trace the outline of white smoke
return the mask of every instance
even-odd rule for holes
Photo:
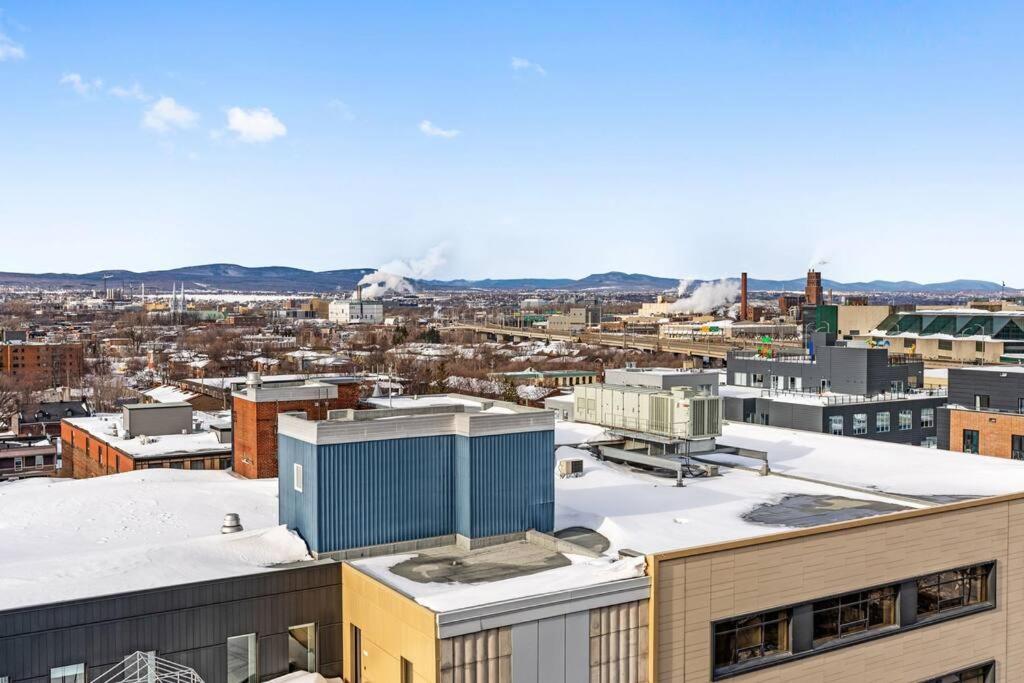
[[[415,286],[406,278],[419,279],[426,278],[446,263],[447,244],[443,243],[430,248],[422,258],[414,259],[397,259],[383,265],[376,271],[361,278],[356,289],[362,289],[362,298],[367,299],[376,299],[389,294],[398,295],[416,294]],[[356,298],[358,294],[354,291],[351,298]]]
[[[685,294],[691,282],[687,280],[681,280],[678,289],[679,299],[670,305],[669,311],[690,314],[705,314],[724,309],[737,300],[740,294],[739,282],[732,280],[724,279],[717,281],[711,281],[702,283],[690,293]]]

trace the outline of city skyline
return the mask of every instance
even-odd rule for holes
[[[313,2],[297,12],[263,5],[188,5],[172,11],[117,3],[95,6],[12,2],[0,14],[0,185],[6,189],[0,219],[6,231],[47,236],[45,250],[29,239],[0,252],[0,272],[87,272],[115,267],[139,271],[221,262],[328,270],[418,260],[442,243],[447,248],[429,278],[574,277],[612,270],[709,279],[748,270],[766,278],[789,278],[826,259],[828,277],[839,280],[908,279],[923,282],[968,278],[1012,280],[1024,202],[1019,198],[1020,96],[1012,87],[1022,64],[1014,32],[1023,10],[1011,4],[912,3],[908,5],[708,5],[521,9],[458,6],[343,8]],[[1007,247],[987,254],[984,266],[955,259],[952,247],[978,236]]]

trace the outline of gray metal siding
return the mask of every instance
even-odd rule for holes
[[[918,445],[927,437],[936,436],[939,416],[937,408],[945,403],[945,399],[938,397],[934,399],[917,399],[910,401],[893,401],[825,407],[823,415],[823,430],[827,432],[829,417],[833,415],[842,415],[844,419],[844,436],[895,443]],[[862,413],[867,415],[867,434],[853,435],[853,414]],[[921,428],[921,408],[936,408],[934,427],[929,428]],[[876,432],[876,415],[880,412],[890,412],[890,432]],[[912,428],[908,430],[899,430],[898,412],[909,409],[912,413]]]
[[[583,611],[565,615],[517,624],[512,627],[512,683],[587,683],[590,679],[590,651],[589,612]]]
[[[309,548],[315,552],[320,552],[319,543],[317,506],[319,496],[318,475],[315,446],[288,436],[278,434],[279,481],[278,493],[279,499],[279,519],[285,523],[305,540]],[[294,464],[302,465],[302,492],[297,492],[294,487]]]
[[[286,673],[286,633],[289,626],[316,622],[320,644],[319,669],[325,676],[338,676],[341,668],[340,643],[329,642],[340,634],[341,610],[340,564],[326,563],[246,576],[18,609],[0,612],[0,674],[14,681],[48,681],[49,668],[84,662],[91,676],[98,675],[134,651],[156,651],[159,656],[194,667],[207,683],[224,683],[226,676],[225,640],[231,636],[256,632],[259,638],[261,679]]]
[[[1024,397],[1024,373],[1011,371],[1001,372],[963,368],[950,368],[948,372],[948,402],[970,408],[974,408],[976,395],[989,395],[991,409],[1018,412],[1018,400]]]
[[[324,552],[450,534],[455,526],[453,463],[455,435],[436,436],[324,445],[318,447],[318,525],[317,552]]]

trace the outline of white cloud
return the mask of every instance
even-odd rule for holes
[[[129,99],[143,102],[147,102],[152,99],[148,94],[144,92],[138,83],[134,83],[129,89],[121,86],[114,86],[109,89],[109,93],[114,96],[123,99]]]
[[[457,137],[462,132],[456,129],[443,129],[434,125],[430,120],[423,120],[419,125],[419,130],[429,137],[439,137],[449,139]]]
[[[0,62],[7,61],[17,61],[25,58],[26,54],[22,46],[14,42],[4,33],[0,32]]]
[[[186,129],[194,127],[198,121],[199,115],[186,107],[177,103],[173,98],[164,96],[160,98],[144,112],[142,126],[156,131],[160,133],[165,133],[175,129]]]
[[[355,116],[348,104],[339,99],[335,98],[328,101],[327,107],[339,113],[338,114],[345,120],[350,121],[355,119]]]
[[[546,76],[547,72],[541,65],[524,58],[518,57],[512,57],[511,62],[511,68],[515,71],[533,71],[542,76]]]
[[[228,123],[228,129],[236,133],[240,141],[250,143],[265,142],[287,135],[287,127],[267,108],[257,108],[246,110],[239,107],[233,107],[227,111]]]
[[[100,89],[103,84],[102,80],[97,78],[91,80],[85,79],[78,73],[68,73],[63,75],[59,81],[60,85],[66,85],[80,95],[85,96],[96,90]]]

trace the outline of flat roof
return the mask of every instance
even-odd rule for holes
[[[187,434],[178,434],[146,436],[144,443],[141,435],[125,438],[122,413],[101,413],[90,417],[72,418],[65,418],[65,422],[87,432],[100,441],[137,459],[149,459],[176,456],[196,456],[226,454],[231,452],[231,443],[220,443],[217,434],[211,431],[200,431]],[[224,423],[224,417],[216,415],[194,412],[193,417],[197,419],[204,425]],[[172,404],[135,404],[125,407],[157,408],[165,408]],[[179,404],[191,409],[190,403]]]
[[[1024,462],[740,423],[727,423],[718,446],[733,451],[700,456],[701,461],[721,464],[720,476],[685,478],[683,487],[675,487],[675,478],[595,458],[591,448],[558,447],[555,459],[577,458],[583,461],[583,476],[556,480],[556,531],[572,531],[576,538],[603,538],[596,557],[564,551],[546,555],[530,549],[520,571],[514,569],[524,549],[502,545],[492,548],[462,567],[448,569],[445,562],[465,563],[457,551],[448,548],[355,560],[355,566],[439,614],[551,594],[572,588],[606,586],[644,577],[643,558],[620,556],[620,549],[651,554],[748,539],[817,526],[935,506],[955,501],[1024,491]],[[556,424],[556,443],[580,443],[603,436],[602,428],[561,421]],[[755,471],[763,462],[756,453],[764,453],[772,473],[765,476]]]
[[[79,480],[40,478],[0,483],[0,509],[4,510],[0,535],[0,610],[269,571],[277,565],[310,559],[304,541],[278,523],[277,480],[248,480],[224,471],[192,471],[153,469]],[[245,531],[227,535],[219,534],[225,513],[238,513]]]

